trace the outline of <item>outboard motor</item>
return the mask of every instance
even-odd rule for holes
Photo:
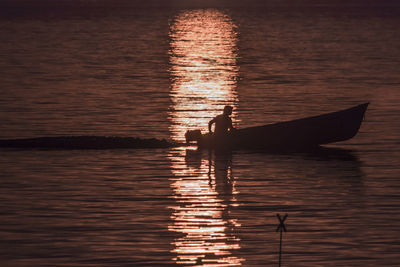
[[[201,130],[188,130],[185,134],[186,143],[189,143],[191,141],[195,141],[199,142],[201,139],[202,133],[201,135]]]

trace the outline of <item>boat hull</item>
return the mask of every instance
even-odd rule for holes
[[[363,121],[364,115],[369,103],[365,103],[348,109],[336,112],[300,119],[261,126],[252,127],[235,130],[231,132],[221,140],[215,140],[211,134],[203,134],[197,140],[197,145],[202,148],[250,149],[277,150],[289,150],[310,149],[321,145],[343,141],[350,139],[356,135]]]

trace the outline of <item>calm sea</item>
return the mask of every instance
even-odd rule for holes
[[[366,102],[371,102],[359,133],[353,140],[333,145],[323,154],[273,154],[245,151],[222,155],[197,151],[193,148],[96,150],[0,150],[0,266],[7,266],[272,266],[278,264],[279,238],[277,213],[288,214],[287,232],[283,234],[283,266],[400,266],[400,73],[400,16],[390,10],[365,9],[333,10],[327,8],[286,11],[282,9],[155,9],[141,9],[83,14],[61,12],[5,17],[0,20],[0,139],[74,135],[153,137],[181,141],[187,128],[207,130],[207,122],[227,104],[234,106],[233,120],[236,128],[254,126],[335,111]]]

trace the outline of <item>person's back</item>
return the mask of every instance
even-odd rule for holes
[[[215,129],[214,133],[216,137],[221,137],[227,134],[229,130],[233,130],[232,121],[230,117],[229,117],[232,113],[232,107],[228,106],[225,106],[223,114],[217,116],[209,122],[209,132],[212,133],[212,124],[216,123],[215,124]]]
[[[223,114],[217,116],[211,121],[215,121],[215,127],[214,134],[217,136],[219,136],[227,134],[228,130],[232,128],[232,121],[230,117]]]

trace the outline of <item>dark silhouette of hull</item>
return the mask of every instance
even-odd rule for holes
[[[213,136],[209,134],[202,134],[198,129],[191,137],[190,130],[186,140],[197,141],[199,148],[224,149],[234,150],[239,149],[250,149],[274,151],[293,150],[307,150],[312,149],[320,145],[347,140],[355,136],[359,129],[363,119],[368,103],[366,103],[355,107],[332,113],[297,120],[235,130],[221,140],[214,140]],[[85,136],[61,136],[59,137],[45,137],[22,139],[16,139],[0,140],[0,148],[45,149],[106,149],[141,148],[164,148],[180,146],[184,146],[185,144],[156,139],[145,139],[129,137]]]
[[[246,128],[236,130],[230,133],[222,140],[214,140],[211,134],[203,134],[197,141],[199,148],[206,148],[246,149],[281,150],[298,150],[311,149],[321,145],[343,141],[350,139],[356,135],[361,125],[364,115],[369,103],[365,103],[345,110],[306,118],[266,125]]]

